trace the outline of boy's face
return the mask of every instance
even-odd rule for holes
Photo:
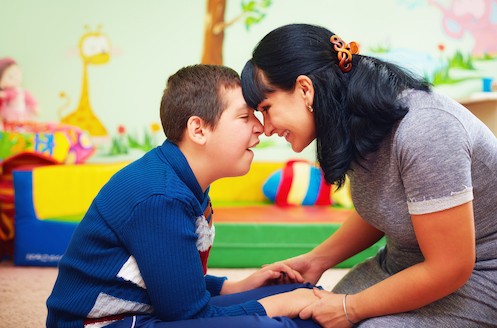
[[[249,170],[254,156],[253,152],[249,148],[255,147],[259,142],[258,136],[263,133],[263,127],[261,123],[254,114],[254,110],[250,109],[246,104],[240,86],[232,89],[227,89],[223,95],[226,108],[223,112],[216,126],[211,132],[209,144],[209,156],[211,160],[209,164],[217,174],[218,178],[232,176],[238,176],[246,174]]]

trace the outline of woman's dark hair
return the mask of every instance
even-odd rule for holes
[[[313,103],[317,142],[317,156],[327,182],[342,186],[353,161],[360,164],[368,154],[377,150],[381,141],[389,134],[394,124],[408,113],[408,108],[401,106],[396,101],[400,93],[407,89],[430,91],[429,84],[396,65],[369,56],[353,55],[352,70],[344,74],[338,66],[337,55],[329,39],[334,33],[322,27],[304,24],[291,24],[277,28],[265,36],[254,49],[252,59],[247,62],[241,74],[243,95],[248,105],[256,110],[267,94],[277,90],[290,91],[295,89],[296,80],[299,75],[306,75],[311,79],[314,87],[314,99]]]

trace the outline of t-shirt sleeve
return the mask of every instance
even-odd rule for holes
[[[250,302],[224,307],[211,306],[209,303],[211,295],[207,289],[206,282],[196,244],[197,239],[194,213],[190,206],[179,200],[157,195],[148,198],[142,202],[135,208],[129,221],[122,229],[123,240],[131,254],[135,259],[156,316],[165,321],[172,321],[204,317],[231,316],[251,314],[265,314],[264,308],[255,300]]]
[[[473,199],[471,174],[471,143],[468,134],[463,125],[456,117],[442,110],[434,109],[418,109],[416,115],[407,115],[400,124],[394,139],[394,146],[399,164],[400,173],[407,198],[409,214],[423,214],[435,212],[451,208],[465,203]]]

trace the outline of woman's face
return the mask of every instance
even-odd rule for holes
[[[300,152],[310,144],[316,137],[315,133],[314,114],[308,110],[307,105],[312,105],[312,100],[306,100],[304,90],[298,84],[293,91],[283,91],[278,89],[274,92],[267,94],[267,98],[260,103],[257,109],[262,113],[263,117],[264,131],[265,135],[270,136],[274,134],[284,138],[291,144],[293,151]]]

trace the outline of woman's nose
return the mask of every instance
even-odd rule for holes
[[[265,120],[264,123],[264,134],[269,137],[270,136],[274,133],[274,129],[270,123],[269,120]]]

